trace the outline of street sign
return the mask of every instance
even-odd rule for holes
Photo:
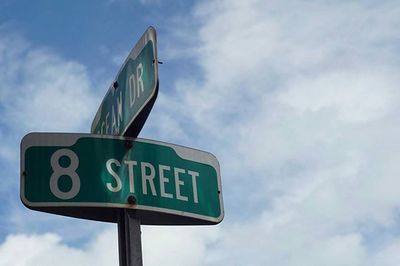
[[[156,44],[156,32],[153,27],[149,27],[132,50],[119,71],[114,81],[108,90],[96,114],[91,127],[91,133],[109,135],[128,135],[132,137],[136,137],[143,126],[148,116],[157,96],[158,90],[158,64]]]
[[[206,152],[151,140],[84,134],[44,133],[30,133],[24,137],[21,143],[21,200],[28,208],[70,216],[115,222],[117,208],[134,209],[143,224],[217,224],[224,218],[219,163],[213,155]]]

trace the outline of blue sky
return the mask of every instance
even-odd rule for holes
[[[27,210],[19,200],[19,142],[30,131],[55,132],[87,132],[100,102],[126,56],[148,26],[153,25],[158,31],[158,58],[165,63],[160,66],[160,94],[140,136],[209,151],[220,160],[226,219],[217,226],[191,227],[142,227],[144,265],[400,265],[399,207],[400,145],[399,137],[400,31],[400,4],[396,1],[238,1],[160,1],[156,0],[58,1],[4,1],[0,2],[0,157],[1,176],[0,197],[0,265],[54,265],[55,261],[60,265],[117,265],[117,234],[115,225],[56,216]]]

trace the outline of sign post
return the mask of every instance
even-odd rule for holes
[[[91,133],[137,137],[147,118],[157,97],[159,84],[158,79],[158,64],[156,44],[156,32],[153,27],[149,27],[129,55],[119,72],[115,80],[109,89],[101,105],[94,118],[91,129]],[[120,265],[131,265],[123,263],[121,259],[125,252],[129,252],[129,245],[126,247],[121,239],[126,235],[126,227],[120,224],[128,226],[134,221],[125,221],[124,219],[132,219],[128,214],[129,211],[122,209],[118,221]],[[141,246],[140,237],[140,225],[139,226],[139,242],[135,244]],[[136,223],[141,224],[138,219]]]
[[[134,211],[124,209],[120,211],[118,222],[119,250],[119,262],[120,266],[139,266],[143,265],[142,260],[141,236],[140,223],[140,219],[136,217]]]

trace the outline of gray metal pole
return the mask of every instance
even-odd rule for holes
[[[142,258],[141,235],[140,224],[140,220],[136,216],[134,210],[122,209],[119,214],[118,221],[118,233],[119,255],[119,266],[143,266]]]

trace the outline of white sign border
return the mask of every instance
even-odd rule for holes
[[[106,135],[100,135],[80,133],[29,133],[23,137],[21,142],[20,165],[20,197],[22,202],[28,207],[92,207],[115,208],[137,209],[138,210],[151,211],[188,217],[211,222],[216,224],[222,222],[224,215],[221,179],[220,172],[220,166],[216,157],[211,153],[178,145],[157,141],[146,139]],[[25,153],[28,148],[35,146],[61,146],[65,147],[74,145],[79,138],[94,138],[109,139],[130,140],[138,142],[148,143],[165,146],[173,149],[181,158],[209,165],[215,169],[217,174],[217,186],[221,213],[217,218],[193,213],[143,205],[138,205],[111,203],[105,203],[83,202],[76,203],[72,202],[31,202],[25,198],[25,178],[24,174],[25,168]]]

